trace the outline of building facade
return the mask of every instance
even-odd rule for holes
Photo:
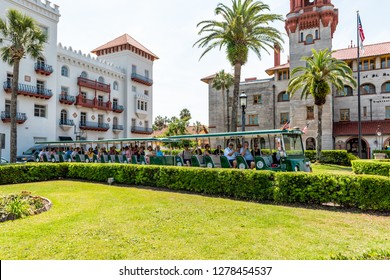
[[[140,137],[152,134],[153,78],[153,63],[158,57],[130,36],[125,34],[93,50],[91,54],[85,54],[57,42],[57,25],[60,19],[59,7],[49,1],[33,0],[5,0],[0,2],[0,18],[6,19],[7,10],[15,9],[35,19],[37,23],[48,36],[42,57],[35,61],[28,57],[21,61],[20,68],[17,111],[18,127],[18,154],[32,146],[37,141],[49,141],[87,139],[111,139],[129,137]],[[6,134],[6,141],[2,156],[9,157],[10,109],[12,66],[0,61],[0,77],[3,77],[3,89],[0,94],[0,108],[1,113],[0,132]]]
[[[291,97],[286,90],[290,77],[290,71],[298,66],[302,66],[301,57],[310,56],[312,48],[319,50],[326,49],[332,50],[332,39],[338,23],[338,11],[329,0],[290,0],[290,12],[286,15],[285,28],[289,37],[290,54],[288,63],[280,64],[280,53],[275,49],[274,58],[274,65],[265,71],[271,78],[259,80],[255,78],[246,79],[240,85],[240,91],[244,91],[248,97],[248,106],[246,110],[246,130],[273,129],[280,128],[290,119],[290,126],[302,129],[309,123],[307,133],[303,136],[306,149],[315,149],[317,132],[317,110],[313,98],[301,99],[299,92]],[[372,151],[389,145],[390,135],[390,42],[376,44],[364,46],[364,53],[360,53],[361,101],[362,143],[362,157],[366,158],[371,156]],[[358,139],[358,91],[347,86],[340,92],[333,89],[332,94],[328,96],[323,109],[323,141],[322,145],[323,149],[345,149],[357,155]],[[220,113],[222,109],[221,93],[212,88],[213,75],[201,80],[209,84],[209,132],[219,132],[224,131],[224,124]],[[338,59],[345,61],[352,69],[356,80],[358,71],[357,48],[351,46],[345,49],[335,50],[333,56]],[[241,116],[237,116],[240,124]]]

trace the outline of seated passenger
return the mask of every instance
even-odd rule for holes
[[[258,149],[258,144],[254,144],[254,147],[251,152],[253,157],[257,156],[261,156],[261,153],[259,147]]]
[[[222,150],[221,145],[217,145],[217,147],[214,151],[213,153],[214,155],[218,155],[219,156],[224,155],[224,151]]]
[[[203,155],[203,153],[200,147],[197,147],[194,153],[196,154],[194,155]]]
[[[158,145],[157,144],[155,151],[156,156],[163,156],[163,152],[160,150],[160,146]]]
[[[255,168],[255,165],[254,158],[250,151],[249,150],[249,144],[247,140],[246,142],[245,140],[244,145],[240,150],[240,154],[243,156],[247,163],[248,167],[252,168],[251,169]]]
[[[203,155],[206,156],[207,155],[208,156],[212,155],[210,148],[210,146],[211,145],[207,144],[206,143],[205,148]]]
[[[226,147],[224,151],[224,155],[226,156],[230,163],[233,168],[235,168],[237,167],[236,154],[239,150],[234,149],[234,143],[230,142],[228,147]]]
[[[191,166],[192,162],[191,161],[192,151],[189,150],[189,144],[187,143],[185,144],[184,145],[184,149],[180,155],[183,159],[183,163],[188,166]]]

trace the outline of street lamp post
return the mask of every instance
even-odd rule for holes
[[[240,103],[242,110],[242,131],[245,131],[245,110],[247,106],[247,96],[244,92],[243,90],[239,97],[240,99]]]

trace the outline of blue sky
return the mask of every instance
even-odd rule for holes
[[[223,69],[232,73],[232,69],[226,58],[225,52],[217,49],[210,52],[199,61],[202,50],[191,46],[200,38],[196,27],[197,23],[203,20],[214,19],[214,10],[218,3],[222,2],[228,5],[231,0],[136,0],[113,0],[109,1],[83,0],[51,0],[60,7],[61,16],[58,31],[58,42],[87,54],[95,48],[123,34],[127,33],[161,58],[155,61],[153,79],[154,102],[153,119],[158,115],[170,117],[174,115],[178,116],[181,109],[185,108],[189,109],[193,117],[191,122],[199,121],[208,125],[208,86],[199,80]],[[333,0],[332,2],[339,11],[339,23],[334,35],[333,49],[347,48],[352,39],[356,45],[356,11],[359,10],[366,37],[365,44],[369,44],[390,41],[390,18],[388,14],[390,7],[390,1],[374,0]],[[273,56],[263,52],[261,61],[255,55],[250,54],[248,63],[242,68],[242,79],[250,77],[267,78],[266,69],[273,66]],[[271,7],[271,12],[285,16],[289,11],[289,0],[263,0]],[[282,54],[282,63],[286,62],[288,51],[288,39],[285,34],[285,50]],[[284,23],[280,22],[274,25],[284,34]]]

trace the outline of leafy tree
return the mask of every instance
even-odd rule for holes
[[[223,123],[226,124],[226,131],[230,132],[229,121],[229,109],[229,103],[226,107],[226,101],[225,103],[226,99],[228,104],[229,102],[229,97],[227,93],[225,98],[225,90],[232,86],[234,82],[234,78],[230,73],[226,73],[224,72],[226,71],[222,70],[220,72],[216,73],[216,75],[212,82],[212,87],[216,89],[217,90],[221,90],[221,94],[223,107]],[[226,115],[225,112],[225,108],[226,110]]]
[[[292,70],[291,74],[292,78],[289,82],[287,90],[291,96],[298,91],[301,90],[301,97],[306,99],[310,96],[314,97],[314,102],[318,109],[317,119],[318,123],[317,138],[317,160],[319,160],[322,147],[322,116],[323,106],[326,102],[327,95],[331,93],[331,84],[338,90],[343,90],[345,85],[356,87],[356,82],[353,77],[353,73],[351,69],[344,61],[338,60],[332,57],[332,52],[327,49],[318,51],[312,48],[312,56],[308,57],[303,57],[302,60],[306,62],[306,66],[299,66]]]
[[[180,115],[180,119],[182,120],[189,121],[191,118],[191,114],[189,110],[185,108],[181,110]]]
[[[193,123],[193,125],[195,129],[196,134],[199,134],[204,128],[202,124],[200,123],[202,122],[196,121],[197,122]]]
[[[165,120],[162,116],[158,115],[155,119],[153,126],[153,130],[163,130],[161,129],[165,128],[166,124],[165,125]]]
[[[231,8],[219,2],[215,10],[215,14],[223,19],[221,21],[213,20],[209,20],[201,21],[197,26],[202,26],[199,32],[199,35],[206,33],[206,35],[193,44],[201,48],[206,48],[202,54],[200,59],[211,50],[217,47],[221,49],[226,47],[227,57],[232,66],[234,66],[234,83],[231,126],[233,131],[237,131],[237,117],[239,90],[241,75],[241,67],[247,62],[249,50],[252,50],[261,60],[261,55],[260,51],[263,50],[269,53],[268,48],[273,49],[275,45],[280,46],[283,41],[281,33],[276,29],[270,26],[270,22],[279,21],[284,20],[281,15],[263,13],[270,10],[269,6],[260,1],[250,0],[231,0],[232,4]]]
[[[20,62],[27,55],[35,59],[41,56],[44,48],[44,44],[48,38],[42,31],[35,21],[30,17],[22,14],[16,10],[10,9],[6,15],[8,22],[0,18],[0,32],[3,38],[0,38],[0,44],[5,45],[0,48],[0,54],[3,61],[8,63],[13,66],[13,74],[10,113],[11,120],[10,135],[10,162],[16,162],[17,148],[17,125],[16,121],[17,109],[17,98]]]

